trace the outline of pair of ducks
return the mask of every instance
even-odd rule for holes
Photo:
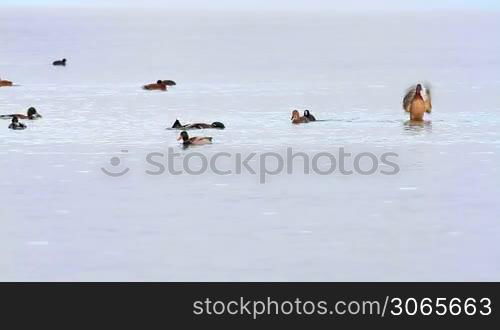
[[[293,124],[307,123],[312,121],[316,121],[316,118],[311,114],[309,110],[305,110],[303,116],[300,116],[300,114],[298,110],[293,110],[291,119]]]
[[[43,117],[37,112],[37,111],[34,107],[30,107],[27,111],[27,115],[21,114],[0,115],[0,119],[11,119],[11,123],[8,128],[10,129],[17,130],[23,130],[27,128],[27,126],[23,123],[19,122],[19,119],[24,119],[33,120],[38,119]]]
[[[167,87],[174,86],[176,85],[175,81],[171,80],[157,80],[157,82],[156,83],[148,84],[143,86],[143,89],[148,90],[156,90],[167,91]]]
[[[186,131],[182,131],[177,139],[178,140],[182,140],[184,146],[209,144],[212,143],[212,137],[190,137]],[[196,129],[213,128],[224,129],[225,127],[223,123],[217,122],[210,124],[201,123],[181,125],[180,120],[176,120],[171,128],[184,129]],[[316,121],[316,118],[311,114],[309,110],[304,110],[304,116],[301,117],[298,110],[294,110],[292,113],[292,123],[298,124],[299,123],[306,123],[312,121]]]
[[[183,146],[186,147],[190,145],[199,145],[208,144],[212,143],[212,137],[190,137],[186,131],[186,130],[191,129],[207,129],[211,128],[218,129],[225,129],[225,125],[220,122],[214,122],[211,124],[204,123],[200,123],[188,124],[182,125],[178,119],[173,124],[172,128],[177,129],[183,129],[179,136],[177,140],[183,140]]]

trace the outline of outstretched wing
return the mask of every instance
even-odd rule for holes
[[[427,113],[431,113],[432,109],[432,101],[431,86],[428,84],[427,83],[424,87],[425,92],[424,99]]]
[[[163,80],[163,83],[168,86],[175,86],[176,84],[176,82],[172,80]]]
[[[415,96],[416,92],[416,84],[408,89],[403,99],[403,108],[406,112],[410,112],[410,109],[411,103],[413,100]]]

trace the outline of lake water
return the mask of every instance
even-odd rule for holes
[[[252,281],[420,281],[500,280],[499,156],[500,152],[500,44],[497,40],[500,24],[499,15],[482,13],[380,14],[205,12],[33,9],[0,9],[0,76],[21,86],[0,89],[0,114],[24,112],[33,105],[45,118],[28,123],[25,131],[8,131],[8,121],[0,121],[0,200],[0,280]],[[336,156],[341,148],[354,155],[397,153],[398,174],[304,174],[301,169],[267,176],[265,184],[253,173],[218,175],[210,171],[201,175],[146,175],[151,166],[145,159],[152,152],[166,153],[170,148],[181,155],[174,163],[180,167],[182,157],[197,152],[209,158],[226,151],[229,155],[273,152],[284,154],[288,148],[312,155],[327,151]],[[400,103],[405,89],[419,80],[432,84],[434,110],[426,126],[408,126]],[[223,122],[227,128],[221,131],[205,130],[189,134],[213,136],[215,144],[183,150],[177,141],[178,131],[166,130],[177,117],[183,122]],[[290,124],[291,109],[309,109],[321,122],[297,126]],[[139,87],[159,79],[173,79],[179,84],[167,92],[147,92]],[[120,178],[105,176],[101,168],[112,170],[130,169]],[[52,60],[68,58],[67,67],[52,67]],[[233,160],[221,157],[221,168],[230,167]],[[115,169],[109,164],[112,156],[122,159]],[[318,166],[325,168],[328,159],[322,158]]]

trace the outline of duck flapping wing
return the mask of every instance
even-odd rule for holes
[[[416,85],[414,85],[407,90],[405,95],[403,99],[403,108],[406,112],[410,112],[410,109],[411,103],[413,100],[415,96],[416,92]]]
[[[424,87],[424,92],[425,92],[423,96],[424,98],[426,108],[426,112],[429,113],[431,113],[432,109],[432,100],[431,87],[429,84],[425,84]]]

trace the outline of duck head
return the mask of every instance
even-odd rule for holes
[[[304,117],[309,117],[310,115],[310,111],[309,110],[305,110],[304,113]]]
[[[182,131],[177,139],[178,141],[182,139],[184,143],[188,142],[189,140],[189,136],[187,132],[186,131]]]
[[[214,122],[211,124],[213,128],[224,129],[225,127],[223,123],[219,122]]]
[[[298,119],[300,118],[300,114],[298,110],[294,110],[293,109],[292,114],[291,120]]]
[[[27,115],[29,119],[33,119],[36,118],[41,117],[37,112],[37,111],[34,107],[30,107],[27,111]]]
[[[66,58],[63,58],[61,62],[64,64],[66,64]]]
[[[155,82],[159,85],[162,85],[163,83],[163,81],[161,80],[157,80],[157,82]]]

